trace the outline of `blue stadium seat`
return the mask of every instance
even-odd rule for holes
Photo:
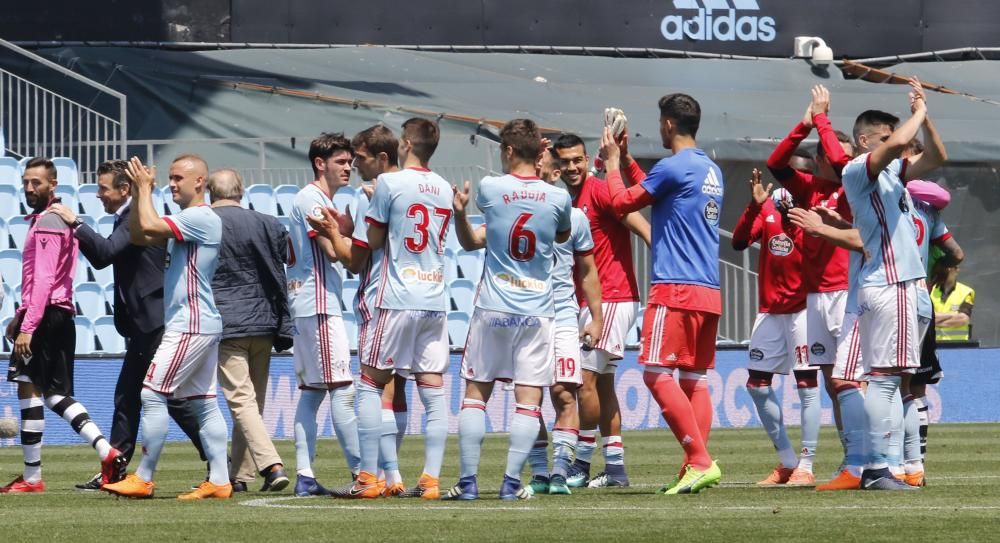
[[[626,347],[636,347],[640,345],[640,335],[638,326],[632,326],[628,331],[625,339],[625,343]]]
[[[339,189],[334,195],[332,199],[335,208],[342,212],[345,212],[353,202],[358,189],[348,186],[346,186]]]
[[[270,185],[256,184],[248,187],[243,195],[248,201],[252,209],[258,212],[274,216],[278,215],[277,206],[274,196],[273,190]]]
[[[111,309],[112,315],[114,312],[114,300],[115,296],[114,289],[114,282],[104,285],[104,291],[105,299],[108,305]]]
[[[446,247],[444,263],[445,267],[444,273],[446,284],[450,284],[451,281],[459,278],[456,251]]]
[[[17,186],[4,184],[0,183],[0,218],[6,219],[21,214],[20,203],[20,194],[22,191]]]
[[[106,215],[101,217],[97,221],[96,231],[101,235],[105,237],[110,237],[114,227],[115,215]]]
[[[273,194],[278,210],[279,216],[290,216],[292,210],[294,199],[300,189],[298,186],[285,184],[274,187]]]
[[[0,249],[7,249],[10,242],[9,239],[9,235],[7,227],[7,222],[4,218],[0,218]]]
[[[97,223],[96,219],[92,216],[85,214],[78,214],[78,218],[85,224],[96,231],[97,227]]]
[[[13,345],[11,344],[3,334],[0,334],[0,352],[5,353],[11,353]],[[6,328],[12,319],[13,318],[4,318],[0,325],[4,331]]]
[[[156,200],[156,194],[154,191],[154,206],[158,206],[157,209],[161,209],[166,208],[167,214],[171,215],[180,214],[180,207],[173,200],[173,196],[168,185],[159,190],[160,198],[159,204]]]
[[[75,213],[80,213],[78,202],[77,189],[72,186],[67,186],[60,183],[56,185],[55,193],[56,197],[60,199],[63,205]]]
[[[453,223],[453,220],[449,227],[445,242],[446,249],[456,252],[462,250],[461,246],[458,240]]]
[[[345,312],[342,317],[348,338],[349,346],[350,350],[358,350],[358,324],[355,316],[353,313]]]
[[[467,314],[471,314],[473,310],[476,290],[476,285],[472,280],[466,279],[455,279],[449,283],[449,288],[451,299],[456,309]]]
[[[72,187],[75,191],[79,184],[79,173],[77,165],[72,158],[64,157],[53,157],[52,161],[57,171],[58,186]]]
[[[30,227],[30,221],[23,215],[18,215],[8,219],[7,224],[7,228],[14,247],[18,249],[23,249],[27,233]]]
[[[360,285],[360,281],[357,279],[347,279],[343,282],[342,289],[342,304],[345,311],[352,312],[353,310],[353,302]]]
[[[14,313],[15,292],[13,287],[5,283],[0,286],[3,292],[3,300],[0,304],[0,315],[6,316],[13,315]]]
[[[18,160],[18,171],[17,175],[18,179],[18,183],[22,182],[20,181],[27,164],[31,159],[33,157],[24,157]]]
[[[114,325],[114,321],[112,316],[101,316],[94,321],[94,331],[100,344],[100,351],[106,353],[124,353],[126,349],[125,341],[118,333]]]
[[[448,312],[448,328],[451,347],[464,347],[466,342],[466,338],[468,334],[470,318],[468,314],[463,312]]]
[[[4,249],[0,251],[0,274],[4,283],[12,288],[16,288],[21,285],[22,275],[22,263],[21,252],[16,249]]]
[[[16,188],[21,187],[21,171],[19,161],[12,157],[0,157],[0,185],[5,186],[12,186]]]
[[[89,282],[93,280],[89,271],[90,267],[88,262],[82,253],[78,253],[77,261],[74,275],[73,284],[78,285]]]
[[[467,217],[470,224],[474,229],[479,227],[485,224],[485,218],[481,215],[470,215]]]
[[[92,276],[94,281],[100,285],[104,285],[114,281],[113,271],[113,267],[109,265],[100,270],[95,267],[90,265],[88,260],[88,266],[90,271],[90,275]]]
[[[78,316],[75,318],[76,338],[76,345],[75,352],[77,355],[90,354],[95,351],[95,345],[94,328],[92,322],[88,317]]]
[[[290,231],[291,225],[291,221],[289,217],[285,216],[279,216],[277,217],[280,223],[284,226],[286,230]]]
[[[104,288],[96,283],[86,282],[75,286],[74,291],[75,301],[81,315],[93,319],[107,315]]]
[[[457,264],[461,272],[462,277],[473,280],[479,280],[482,276],[485,255],[483,250],[468,252],[463,250],[458,252],[456,256],[457,260]]]
[[[106,215],[103,204],[97,196],[98,189],[98,185],[94,184],[82,184],[77,190],[77,197],[84,214],[99,218]]]

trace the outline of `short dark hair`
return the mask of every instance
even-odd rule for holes
[[[555,146],[550,146],[547,150],[552,158],[557,161],[557,162],[561,160],[561,159]]]
[[[867,110],[858,115],[853,127],[853,134],[855,146],[860,135],[874,127],[883,125],[888,126],[894,131],[900,119],[892,114],[883,111],[875,110]]]
[[[505,124],[500,133],[501,144],[502,148],[511,147],[513,151],[513,156],[521,160],[533,163],[538,157],[542,149],[541,133],[536,123],[529,119],[514,119]]]
[[[909,143],[907,147],[907,151],[911,157],[924,152],[924,146],[920,140],[921,139],[914,137]]]
[[[675,124],[677,134],[695,137],[700,125],[701,110],[698,102],[691,96],[681,93],[674,93],[663,96],[658,103],[661,118],[669,119]]]
[[[402,125],[402,133],[401,138],[409,141],[412,147],[412,151],[422,162],[428,162],[438,146],[440,135],[439,129],[437,123],[423,118],[416,117],[406,120]]]
[[[578,135],[570,133],[561,133],[555,140],[552,145],[552,149],[555,151],[572,148],[578,146],[582,146],[586,154],[586,147],[583,139],[581,139]],[[556,153],[556,157],[558,158],[558,153]]]
[[[356,153],[360,147],[364,146],[366,150],[374,156],[384,152],[387,156],[391,164],[398,165],[398,140],[390,128],[380,124],[368,128],[360,132],[353,137],[351,141],[351,146]]]
[[[113,189],[120,189],[130,184],[130,180],[127,174],[127,162],[123,160],[110,160],[104,162],[98,166],[97,173],[98,177],[108,174],[113,174],[112,185]]]
[[[315,165],[315,159],[320,158],[324,160],[328,159],[334,154],[340,151],[346,151],[354,156],[350,141],[345,137],[343,133],[329,133],[323,132],[311,142],[308,156],[314,175],[318,175],[319,172]]]
[[[842,143],[848,143],[853,147],[854,143],[851,137],[845,133],[839,130],[835,130],[835,134],[838,141]],[[816,145],[816,154],[817,158],[826,156],[826,151],[822,144],[822,141],[818,141]]]
[[[25,171],[32,168],[43,167],[46,169],[46,174],[49,179],[53,180],[57,180],[57,170],[52,160],[46,157],[32,157],[26,164],[24,169]]]

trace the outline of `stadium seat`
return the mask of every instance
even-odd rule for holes
[[[113,271],[113,267],[109,265],[100,270],[95,267],[90,265],[88,260],[88,266],[90,271],[90,275],[92,276],[94,281],[100,285],[104,285],[114,281]]]
[[[90,354],[95,351],[95,345],[94,328],[91,320],[86,317],[78,316],[75,318],[76,336],[76,345],[75,352],[77,355]]]
[[[5,186],[11,186],[17,188],[21,187],[21,172],[19,162],[16,158],[6,157],[0,157],[0,185]]]
[[[291,225],[291,221],[289,217],[285,216],[279,216],[277,217],[280,223],[284,226],[286,230],[290,231]]]
[[[449,283],[450,296],[455,308],[459,311],[469,314],[472,313],[475,299],[476,285],[471,279],[456,279]]]
[[[22,278],[22,263],[21,252],[16,249],[4,249],[0,251],[0,277],[2,277],[3,283],[13,288],[20,286]]]
[[[636,326],[631,326],[628,331],[625,339],[625,343],[626,347],[638,347],[640,344],[640,339],[639,328]]]
[[[52,161],[57,171],[58,186],[72,187],[75,191],[79,184],[79,173],[77,165],[72,158],[64,157],[53,157]]]
[[[118,333],[114,325],[114,321],[112,316],[102,316],[94,320],[94,331],[99,343],[100,352],[109,353],[124,353],[126,349],[125,341]]]
[[[31,159],[33,157],[24,157],[18,160],[18,169],[17,173],[18,183],[20,183],[24,171],[27,164]]]
[[[7,228],[14,248],[23,249],[27,233],[30,226],[30,221],[23,215],[18,215],[8,219],[7,224]]]
[[[101,236],[105,237],[109,237],[113,231],[115,219],[115,215],[107,215],[100,217],[97,221],[97,225],[96,230]]]
[[[106,302],[111,309],[111,313],[114,314],[114,300],[115,296],[114,289],[114,282],[104,285],[104,294]]]
[[[293,205],[294,199],[300,189],[296,185],[285,185],[280,185],[274,188],[273,194],[278,211],[276,212],[281,216],[290,216]]]
[[[6,219],[10,217],[16,216],[21,214],[19,193],[23,192],[17,186],[9,185],[0,183],[0,218]]]
[[[21,300],[22,290],[20,284],[14,288],[14,304],[15,310],[19,308]]]
[[[455,251],[446,247],[444,263],[445,267],[444,274],[446,283],[449,284],[454,280],[459,278],[456,251]]]
[[[251,208],[256,211],[265,214],[274,216],[278,216],[277,205],[274,196],[273,190],[270,185],[256,184],[248,187],[243,195],[248,201]]]
[[[14,288],[5,283],[0,286],[3,292],[3,300],[0,304],[0,314],[5,316],[14,314],[15,293]]]
[[[463,312],[448,312],[448,328],[451,347],[464,347],[466,342],[466,338],[468,334],[470,318],[468,314]]]
[[[77,191],[75,187],[63,185],[62,182],[56,185],[55,196],[60,199],[60,202],[74,213],[80,213],[78,201]]]
[[[152,191],[152,197],[154,208],[160,215],[166,214],[168,210],[163,199],[172,200],[172,196],[170,192],[169,186]]]
[[[640,306],[637,313],[636,322],[636,327],[641,339],[641,337],[643,324],[644,320],[645,306]]]
[[[79,186],[77,193],[79,204],[85,214],[98,218],[102,217],[106,215],[103,204],[97,196],[98,189],[98,185],[94,184],[84,184]]]
[[[6,249],[10,243],[9,239],[9,235],[7,227],[7,221],[0,217],[0,249]]]
[[[462,277],[472,280],[479,280],[482,275],[485,255],[484,251],[480,250],[469,252],[463,250],[458,252],[456,256],[457,260],[457,264],[461,272]]]
[[[342,289],[342,304],[345,311],[353,312],[353,302],[360,285],[360,281],[357,279],[348,279],[343,282]]]
[[[75,286],[74,293],[76,305],[81,315],[93,319],[107,315],[105,296],[103,287],[97,283],[87,282]]]
[[[453,224],[453,220],[452,223],[449,227],[445,242],[446,249],[456,252],[462,250],[462,248],[457,238]]]
[[[342,317],[348,338],[349,348],[356,351],[358,348],[358,324],[355,316],[353,313],[345,312]]]
[[[481,215],[468,215],[468,220],[473,229],[477,228],[485,224],[485,218]]]
[[[160,198],[160,202],[157,209],[163,209],[165,207],[167,214],[172,215],[179,214],[181,210],[178,204],[173,201],[173,196],[168,185],[159,190]],[[157,205],[156,198],[154,192],[154,205]]]
[[[73,284],[78,285],[93,281],[89,269],[90,267],[88,262],[82,253],[78,253],[78,257],[74,274]]]
[[[7,353],[11,353],[13,345],[8,341],[4,334],[0,334],[0,352]],[[11,320],[11,318],[5,318],[0,324],[5,331]]]
[[[346,212],[352,203],[358,190],[350,186],[346,186],[339,189],[334,195],[332,199],[335,208],[342,212]]]
[[[77,217],[85,224],[96,231],[97,227],[97,223],[96,219],[92,216],[85,214],[81,214]]]

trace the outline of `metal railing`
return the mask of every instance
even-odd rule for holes
[[[73,158],[77,164],[84,182],[94,181],[93,174],[101,162],[124,156],[126,148],[127,130],[126,99],[125,95],[87,78],[53,62],[4,40],[0,40],[0,46],[29,61],[32,67],[39,65],[58,73],[60,78],[96,90],[99,95],[106,95],[117,101],[117,111],[104,113],[0,67],[0,127],[5,135],[7,153],[18,157],[57,156]]]
[[[723,299],[723,313],[720,320],[718,335],[721,340],[741,343],[749,340],[757,312],[758,290],[757,273],[750,268],[756,259],[751,256],[751,251],[759,251],[759,244],[755,243],[735,256],[738,261],[726,260],[731,257],[725,255],[720,258],[720,280]],[[732,232],[720,229],[720,241],[732,240]]]

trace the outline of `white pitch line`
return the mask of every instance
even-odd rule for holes
[[[302,498],[285,496],[281,497],[252,499],[240,502],[243,506],[285,509],[321,509],[365,511],[369,510],[386,511],[402,510],[406,511],[459,510],[486,513],[497,511],[541,511],[549,508],[529,506],[494,505],[487,500],[484,507],[445,505],[429,503],[418,506],[391,506],[355,503],[349,504],[338,504],[327,498]],[[905,512],[910,511],[999,511],[1000,506],[914,506],[902,504],[897,506],[854,505],[816,506],[791,505],[768,506],[725,506],[721,505],[695,506],[694,510],[719,511],[747,511],[778,512],[848,510]],[[664,506],[655,507],[627,506],[583,506],[561,505],[559,511],[668,511]],[[326,501],[326,505],[319,505],[320,501]],[[666,503],[666,498],[658,498]],[[316,504],[303,503],[316,501]]]

